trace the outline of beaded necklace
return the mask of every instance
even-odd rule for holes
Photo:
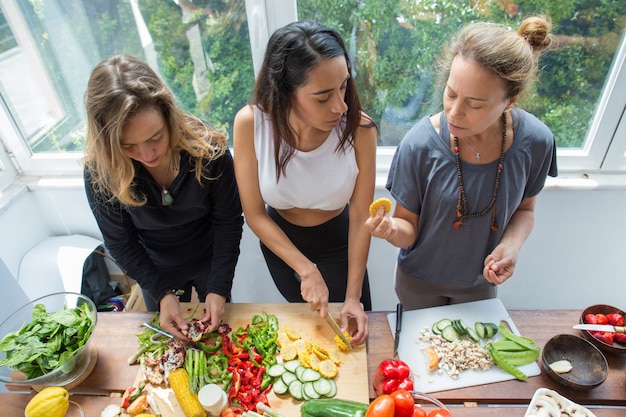
[[[458,199],[456,209],[456,215],[457,219],[453,224],[454,229],[459,229],[460,226],[464,224],[464,219],[478,218],[492,211],[491,223],[490,227],[492,231],[497,231],[498,227],[496,223],[496,205],[497,195],[499,187],[501,174],[503,170],[503,163],[506,143],[507,123],[506,113],[503,113],[502,118],[503,125],[501,150],[496,173],[494,188],[491,201],[485,209],[476,213],[469,213],[467,198],[464,187],[463,182],[459,148],[458,143],[458,137],[454,135],[454,150],[456,162],[457,174],[459,182]]]

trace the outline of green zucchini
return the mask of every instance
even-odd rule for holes
[[[364,417],[370,404],[361,403],[349,400],[336,399],[325,398],[327,399],[312,399],[307,401],[300,406],[301,417]]]

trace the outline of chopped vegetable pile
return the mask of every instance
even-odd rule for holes
[[[7,356],[0,360],[0,366],[6,366],[24,373],[28,379],[37,378],[57,369],[76,355],[78,349],[86,344],[95,326],[88,308],[88,303],[75,308],[64,307],[56,312],[48,313],[44,304],[36,304],[32,312],[32,321],[23,326],[19,331],[8,334],[0,342],[0,351],[5,352]]]

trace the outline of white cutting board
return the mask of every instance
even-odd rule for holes
[[[462,319],[467,326],[473,326],[476,321],[498,323],[502,320],[506,320],[511,330],[516,334],[520,334],[503,304],[498,298],[465,303],[407,311],[403,313],[402,325],[398,352],[399,358],[409,365],[414,374],[414,390],[426,393],[448,390],[514,379],[514,377],[496,366],[484,371],[467,370],[462,372],[459,378],[455,379],[449,377],[445,371],[441,375],[436,371],[431,373],[427,371],[425,359],[421,350],[426,344],[419,339],[423,328],[432,326],[435,322],[444,318],[453,319]],[[532,363],[518,368],[529,377],[539,375],[541,371],[537,363]],[[387,318],[392,332],[395,337],[395,326],[396,320],[395,313],[390,313]],[[498,339],[503,337],[498,333],[493,339]]]

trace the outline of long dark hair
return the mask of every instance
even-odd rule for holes
[[[292,97],[296,90],[307,83],[310,71],[318,66],[324,60],[341,56],[345,57],[349,74],[352,70],[351,63],[344,42],[336,31],[309,20],[305,20],[291,23],[275,31],[269,39],[264,61],[256,80],[253,101],[260,109],[268,114],[274,133],[276,171],[278,180],[281,174],[285,174],[286,165],[294,154],[297,141],[297,135],[287,120],[292,107]],[[348,108],[339,143],[336,150],[343,151],[354,143],[354,134],[361,124],[362,109],[353,79],[349,76],[344,100]],[[368,126],[375,126],[372,121]],[[281,146],[283,142],[288,146]]]

